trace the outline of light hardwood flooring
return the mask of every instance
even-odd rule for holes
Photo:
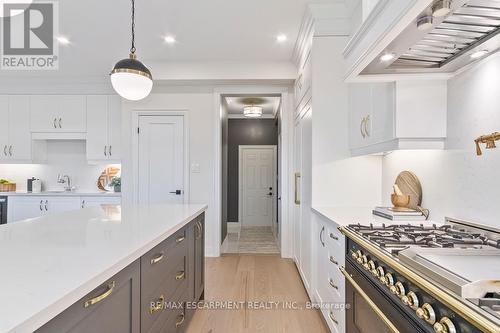
[[[227,236],[221,248],[223,253],[242,254],[279,254],[280,252],[276,239],[273,234],[271,227],[259,226],[252,227],[243,227],[235,232],[228,232]]]
[[[205,301],[262,302],[289,302],[298,306],[303,306],[309,300],[295,266],[292,260],[283,259],[275,255],[225,255],[219,258],[206,258]],[[281,305],[276,309],[269,310],[261,309],[251,309],[247,306],[243,306],[239,309],[198,309],[195,314],[187,330],[188,333],[228,333],[273,332],[293,333],[312,332],[317,333],[328,332],[317,310],[300,310],[284,309]],[[271,303],[256,303],[260,306]]]

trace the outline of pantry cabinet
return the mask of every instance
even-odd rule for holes
[[[86,132],[86,97],[82,95],[36,95],[31,97],[31,131],[39,133],[82,133]]]
[[[447,81],[435,80],[433,81],[402,81],[386,83],[367,83],[351,84],[349,88],[349,142],[352,155],[359,155],[376,154],[401,149],[443,149],[446,136],[447,94]]]
[[[117,96],[109,96],[101,95],[99,96],[87,96],[87,144],[86,142],[87,158],[90,161],[120,161],[121,157],[121,99]]]
[[[8,163],[28,161],[32,159],[32,148],[30,128],[30,101],[29,96],[10,96],[4,95],[0,97],[0,162],[10,162]]]

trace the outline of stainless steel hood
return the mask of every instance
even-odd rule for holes
[[[439,1],[435,1],[423,12],[394,40],[390,43],[386,49],[365,68],[362,74],[430,73],[451,73],[500,49],[500,0],[453,0],[450,6],[450,13],[443,17],[433,17],[433,10]],[[428,23],[428,29],[418,30],[418,20]],[[386,61],[381,60],[382,55],[386,55]]]

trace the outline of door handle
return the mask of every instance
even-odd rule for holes
[[[43,211],[42,204],[43,206],[43,200],[40,200],[40,204],[39,205],[40,211]]]
[[[9,155],[12,156],[13,156],[13,147],[14,146],[10,145],[9,150]]]
[[[4,148],[4,155],[7,156],[7,145],[5,145]]]
[[[57,123],[57,118],[54,118],[53,123],[54,128],[58,129],[57,128],[57,124],[56,121]]]
[[[296,174],[295,172],[295,190],[294,194],[295,194],[294,200],[296,205],[300,205],[301,202],[299,197],[298,188],[298,181],[301,177],[301,175],[298,171]]]
[[[364,131],[366,127],[366,117],[363,117],[360,124],[360,131],[363,138],[366,138],[366,135]]]
[[[324,248],[325,244],[323,240],[323,234],[325,230],[325,227],[323,226],[320,232],[319,237],[321,243]]]
[[[364,128],[365,133],[368,138],[371,135],[368,129],[368,123],[369,123],[371,119],[370,120],[370,115],[367,115],[365,119]]]
[[[85,200],[82,200],[81,207],[82,209],[85,208]]]
[[[107,146],[104,146],[104,155],[107,156]]]
[[[44,204],[45,211],[48,211],[48,200],[45,200],[45,206]]]
[[[112,146],[110,145],[108,150],[109,156],[112,156]]]
[[[59,118],[59,128],[62,128],[62,118]]]
[[[182,190],[175,190],[177,191],[173,191],[169,192],[170,194],[181,195],[182,194]]]

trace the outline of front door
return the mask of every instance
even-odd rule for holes
[[[240,212],[242,226],[246,227],[251,226],[267,226],[272,227],[276,210],[276,188],[277,184],[276,179],[276,146],[240,146],[239,160],[240,162],[240,173],[239,177],[240,181]]]
[[[175,116],[161,115],[159,116],[140,116],[139,119],[138,169],[138,203],[143,204],[172,203],[182,203],[184,199],[184,116]]]

